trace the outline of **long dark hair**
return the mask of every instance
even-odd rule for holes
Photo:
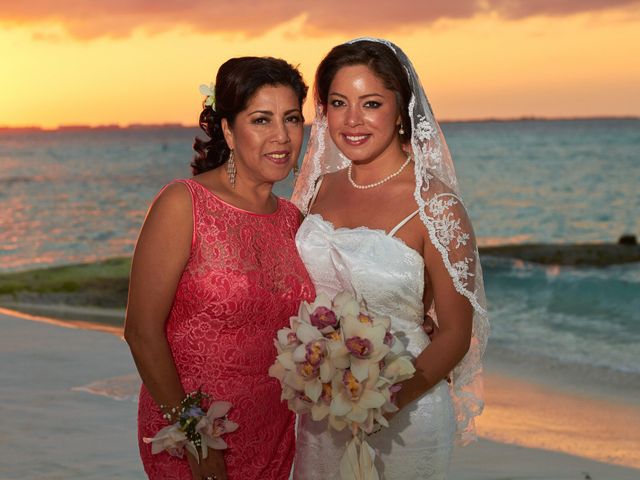
[[[408,108],[411,97],[411,88],[408,77],[402,65],[393,51],[387,45],[367,40],[362,40],[349,44],[344,44],[334,47],[321,62],[316,72],[315,83],[315,96],[326,110],[330,86],[335,76],[340,69],[347,66],[364,65],[371,69],[373,73],[381,79],[385,87],[395,93],[403,127],[405,133],[401,136],[404,143],[411,139],[411,121],[409,115]]]
[[[216,77],[215,90],[215,107],[204,105],[199,118],[200,127],[210,139],[203,139],[196,137],[193,146],[196,154],[191,165],[194,175],[214,169],[225,163],[229,156],[230,150],[225,140],[222,129],[221,121],[224,117],[232,127],[238,113],[245,109],[249,101],[258,89],[266,85],[276,86],[281,85],[291,87],[297,96],[301,110],[308,88],[298,70],[284,60],[270,57],[241,57],[228,60],[219,69]]]

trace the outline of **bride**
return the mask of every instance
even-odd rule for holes
[[[366,301],[370,312],[392,318],[392,329],[413,356],[417,372],[412,379],[403,382],[395,401],[400,410],[390,419],[390,426],[366,439],[378,451],[377,468],[384,479],[445,479],[454,441],[466,443],[474,438],[474,417],[481,413],[481,357],[486,345],[488,330],[481,270],[473,230],[463,204],[450,154],[413,66],[400,48],[385,40],[359,39],[335,47],[322,61],[316,73],[317,116],[312,128],[309,146],[292,199],[307,216],[297,233],[296,244],[318,292],[324,291],[331,296],[348,289]],[[299,417],[294,479],[338,479],[339,460],[350,433],[329,431],[325,422],[315,422],[308,416]],[[421,325],[426,312],[436,320],[440,331],[431,343]]]

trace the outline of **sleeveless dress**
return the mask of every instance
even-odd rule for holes
[[[318,293],[324,291],[332,297],[342,290],[354,291],[366,300],[368,309],[375,314],[390,316],[392,324],[392,330],[413,356],[417,356],[430,342],[422,327],[423,319],[424,262],[422,256],[393,235],[418,212],[414,212],[389,232],[362,227],[356,228],[337,228],[317,214],[308,215],[298,231],[296,238],[298,249]],[[390,427],[368,437],[367,441],[376,451],[376,465],[381,478],[392,480],[445,479],[453,446],[456,425],[454,408],[447,383],[443,380],[421,398],[406,406],[390,420]],[[293,479],[299,480],[339,480],[339,462],[351,434],[346,429],[341,432],[328,429],[326,421],[314,422],[309,415],[299,416]]]
[[[296,207],[286,200],[278,199],[278,208],[273,214],[257,214],[229,205],[196,181],[190,179],[179,181],[189,189],[192,197],[194,227],[190,257],[179,282],[166,325],[166,334],[184,391],[190,392],[200,388],[214,399],[230,401],[233,405],[228,418],[240,425],[238,430],[225,436],[228,446],[224,454],[229,480],[288,479],[294,454],[294,416],[280,399],[281,390],[277,380],[268,376],[268,370],[276,355],[273,339],[278,329],[288,325],[289,317],[296,314],[301,301],[314,299],[313,286],[296,250],[295,233],[300,223],[300,214]],[[138,425],[139,446],[145,470],[151,480],[192,479],[186,458],[181,459],[164,452],[152,455],[150,446],[142,442],[142,437],[152,437],[167,424],[144,385],[140,392]]]

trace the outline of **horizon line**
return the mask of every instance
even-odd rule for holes
[[[100,124],[96,125],[82,124],[71,124],[59,125],[55,127],[45,127],[36,125],[16,126],[0,125],[0,132],[21,131],[25,132],[32,131],[52,132],[59,131],[109,130],[124,130],[170,128],[198,128],[198,124],[185,124],[177,122],[166,122],[162,123],[142,123],[120,124]],[[532,121],[564,121],[587,120],[640,120],[640,115],[605,115],[583,116],[548,116],[524,115],[515,117],[486,117],[451,119],[445,119],[438,121],[439,124],[456,123],[490,123],[509,122]],[[310,123],[305,123],[305,127],[311,125]]]

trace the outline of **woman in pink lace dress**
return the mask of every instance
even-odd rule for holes
[[[313,287],[296,250],[294,236],[300,222],[300,213],[292,204],[271,194],[274,182],[284,179],[297,161],[303,138],[302,105],[307,89],[298,71],[280,59],[247,57],[230,60],[220,67],[214,92],[207,96],[199,121],[209,140],[195,140],[194,178],[170,183],[155,199],[146,218],[134,253],[125,334],[143,382],[139,404],[139,445],[145,470],[150,479],[269,480],[288,479],[294,452],[294,417],[280,400],[280,385],[266,373],[276,354],[272,339],[297,311],[300,302],[314,297]],[[212,401],[228,401],[233,405],[227,416],[240,427],[223,437],[228,446],[225,450],[208,449],[206,458],[197,459],[186,451],[152,453],[152,446],[144,441],[188,413],[180,410],[186,395],[201,388],[207,396],[199,407],[205,412]]]

